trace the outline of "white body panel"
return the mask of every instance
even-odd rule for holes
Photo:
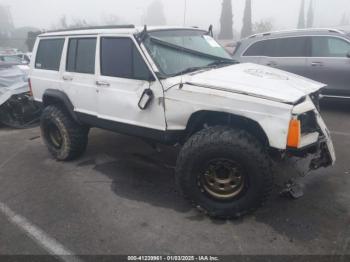
[[[182,130],[186,129],[188,121],[193,113],[203,111],[223,112],[245,117],[255,121],[259,124],[265,132],[269,140],[271,146],[276,148],[285,149],[287,139],[289,123],[293,106],[245,95],[225,92],[212,89],[194,86],[185,84],[181,89],[178,87],[172,88],[165,93],[166,118],[169,130]]]
[[[228,91],[266,98],[274,101],[294,103],[304,96],[314,92],[325,86],[325,85],[287,72],[260,65],[248,63],[242,63],[244,64],[239,64],[211,70],[185,77],[184,81],[197,84],[198,85],[217,87]]]

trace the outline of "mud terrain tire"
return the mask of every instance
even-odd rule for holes
[[[226,219],[237,218],[254,211],[266,201],[273,187],[273,177],[271,165],[271,161],[265,148],[256,138],[244,130],[240,130],[228,127],[217,126],[205,129],[193,135],[185,144],[179,154],[177,162],[176,173],[176,179],[177,185],[181,193],[196,207],[210,216],[216,218]],[[225,195],[220,191],[225,189]],[[229,177],[234,180],[227,179]]]
[[[40,122],[42,136],[45,143],[53,157],[59,161],[68,161],[73,160],[81,156],[85,152],[88,140],[88,136],[89,128],[81,125],[75,122],[64,108],[56,105],[50,105],[44,109],[43,113],[41,117],[41,124]]]

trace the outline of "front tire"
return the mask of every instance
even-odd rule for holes
[[[45,143],[49,151],[53,157],[59,161],[68,161],[73,160],[81,156],[85,152],[88,140],[88,134],[89,130],[87,127],[80,125],[74,121],[65,109],[59,106],[54,105],[50,105],[44,109],[43,113],[41,117],[41,124],[40,122],[42,136]]]
[[[246,131],[225,127],[217,126],[203,130],[194,135],[186,142],[181,151],[178,158],[176,170],[176,178],[177,184],[180,190],[185,197],[190,200],[192,204],[212,217],[226,219],[240,217],[255,210],[263,204],[267,199],[272,189],[273,183],[273,178],[270,159],[263,145],[254,137]]]

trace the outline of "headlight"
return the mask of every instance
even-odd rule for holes
[[[310,133],[317,132],[319,128],[318,127],[315,112],[313,111],[309,111],[298,116],[298,120],[300,121],[301,125],[301,134],[306,134]]]

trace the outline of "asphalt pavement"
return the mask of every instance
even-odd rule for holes
[[[79,255],[98,254],[210,254],[214,255],[237,254],[295,255],[306,254],[319,255],[350,254],[350,104],[329,103],[322,107],[322,114],[332,133],[338,159],[335,167],[315,171],[303,178],[298,179],[304,190],[304,196],[297,200],[279,197],[278,188],[267,205],[253,214],[238,220],[226,221],[210,219],[193,208],[175,192],[174,181],[174,168],[177,150],[173,148],[163,147],[161,154],[141,140],[100,130],[93,129],[89,138],[89,144],[86,154],[77,161],[67,163],[57,162],[51,158],[41,140],[39,128],[22,130],[0,129],[0,255],[29,254],[47,254],[58,251]],[[299,176],[300,172],[293,168],[280,168],[281,176]]]

